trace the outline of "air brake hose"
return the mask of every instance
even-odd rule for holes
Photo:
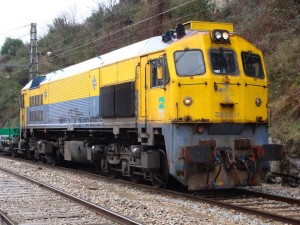
[[[228,168],[226,164],[225,165],[225,169],[228,171],[230,171],[232,168],[234,164],[230,158],[228,151],[226,154],[226,157],[230,165],[229,166]]]
[[[207,172],[206,170],[207,174],[207,178],[206,183],[207,189],[209,186],[209,168],[208,164],[206,164],[206,168]]]
[[[215,156],[214,161],[218,163],[217,167],[218,165],[219,167],[219,169],[215,177],[213,182],[216,183],[216,181],[219,176],[222,169],[222,166],[220,161],[216,155]]]
[[[238,159],[239,161],[243,163],[248,173],[247,183],[249,183],[250,177],[250,171],[248,166],[245,161],[245,159],[241,158],[243,159]]]
[[[252,158],[248,158],[247,160],[252,161],[254,164],[254,171],[252,176],[250,180],[248,181],[252,181],[253,180],[255,175],[256,175],[257,169],[257,167],[256,160]]]

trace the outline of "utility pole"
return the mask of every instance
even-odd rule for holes
[[[37,32],[36,23],[31,23],[30,36],[30,46],[29,71],[29,80],[31,80],[38,75],[38,59],[37,42]]]

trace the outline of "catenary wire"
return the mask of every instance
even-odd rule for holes
[[[184,6],[197,0],[192,0],[187,2],[186,2],[174,7],[169,9],[165,11],[155,15],[147,18],[132,25],[122,29],[120,29],[109,35],[111,35],[117,33],[130,28],[131,27],[135,26],[143,22],[145,22],[158,16],[166,13]],[[197,11],[197,12],[187,15],[175,19],[162,24],[160,24],[138,31],[134,32],[137,33],[159,26],[176,21],[177,20],[190,16],[198,13],[201,12],[201,11]],[[83,45],[82,45],[65,52],[61,53],[60,55],[73,51],[81,47],[83,47],[91,43],[87,43]],[[11,74],[12,75],[14,75],[27,69],[29,68],[24,68],[19,70],[18,70]],[[129,36],[130,35],[126,35],[126,36],[119,37],[109,41],[105,43],[108,43],[114,41],[121,38]],[[110,36],[108,35],[106,36],[94,39],[94,41],[103,39],[104,38]],[[74,53],[66,55],[64,55],[65,57],[68,56],[75,54],[79,53],[78,52],[74,52]],[[211,7],[208,8],[202,11],[205,11],[211,9]],[[45,61],[46,60],[41,60],[41,62]],[[81,49],[80,51],[82,51]]]
[[[110,36],[116,34],[120,32],[128,29],[135,26],[147,21],[156,17],[164,14],[179,8],[196,1],[197,0],[191,0],[187,2],[186,2],[172,8],[160,13],[142,20],[124,28],[122,28],[108,35],[102,36],[98,38],[96,38],[92,41],[98,41]],[[76,47],[72,49],[59,54],[55,55],[55,57],[59,57],[58,56],[72,51],[85,46],[89,45],[90,44],[89,42],[82,45]]]

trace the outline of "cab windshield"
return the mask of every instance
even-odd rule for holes
[[[244,72],[247,76],[256,78],[260,78],[262,79],[264,78],[264,74],[260,57],[259,55],[253,54],[249,52],[243,52],[241,53],[242,59]]]
[[[223,75],[232,74],[236,74],[238,73],[236,60],[235,53],[231,50],[224,49],[220,48],[221,49],[213,49],[210,51],[210,55],[212,68],[213,73]]]
[[[200,75],[205,73],[205,68],[202,51],[200,49],[188,50],[190,49],[186,49],[182,51],[176,51],[174,54],[174,58],[176,69],[177,74],[180,76],[187,76]]]

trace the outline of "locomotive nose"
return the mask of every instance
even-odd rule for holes
[[[240,115],[239,113],[240,109],[240,104],[239,106],[241,89],[239,82],[234,82],[234,80],[229,78],[227,75],[225,78],[219,79],[221,78],[216,78],[214,82],[214,91],[212,96],[213,100],[213,102],[214,114],[212,115],[215,120],[224,120],[224,119],[229,121],[234,120],[238,120]]]

